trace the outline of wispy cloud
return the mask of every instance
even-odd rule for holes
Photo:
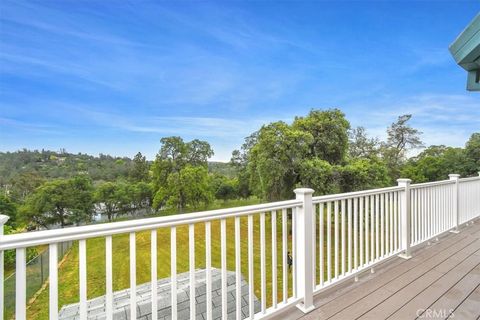
[[[299,3],[293,6],[289,3],[235,2],[218,3],[98,1],[62,2],[51,1],[5,0],[0,5],[0,71],[2,134],[8,130],[13,146],[18,141],[29,141],[34,129],[36,146],[74,143],[86,136],[85,148],[98,150],[116,144],[117,150],[135,150],[139,144],[157,145],[159,136],[173,135],[209,140],[224,160],[228,159],[230,151],[240,145],[243,138],[265,123],[282,119],[290,122],[295,115],[304,115],[312,108],[340,107],[353,125],[364,125],[372,135],[384,136],[385,128],[402,113],[414,114],[413,125],[424,131],[424,140],[428,143],[462,144],[471,131],[478,130],[480,116],[476,100],[463,91],[464,74],[449,58],[446,46],[451,37],[443,31],[463,26],[463,18],[471,14],[473,5],[449,10],[432,2],[427,9],[415,2],[414,9],[423,19],[410,19],[413,11],[396,5],[378,6],[374,3],[343,3],[327,2]],[[56,136],[55,130],[62,131],[63,141]],[[46,123],[54,127],[37,127]],[[430,77],[439,68],[441,73]]]
[[[174,135],[190,137],[215,138],[223,139],[234,138],[242,138],[259,129],[265,123],[271,121],[268,119],[251,118],[242,120],[238,119],[217,118],[209,117],[182,117],[174,116],[170,117],[154,116],[149,117],[135,116],[129,117],[122,115],[91,110],[84,108],[74,108],[79,112],[83,114],[85,118],[101,126],[114,128],[130,132],[154,134],[163,136],[166,135]]]
[[[423,132],[422,138],[426,145],[436,145],[443,144],[449,146],[463,146],[473,132],[480,130],[480,111],[478,99],[472,95],[438,94],[423,94],[421,95],[398,99],[393,102],[391,98],[386,101],[378,101],[368,107],[366,106],[357,106],[356,110],[351,112],[354,125],[361,125],[367,128],[369,134],[385,140],[386,136],[386,128],[397,119],[397,117],[403,114],[412,114],[412,118],[411,125]],[[361,113],[366,110],[369,111]]]
[[[3,128],[0,131],[0,133],[12,133],[12,130],[22,130],[35,133],[60,134],[60,132],[56,126],[43,124],[44,123],[33,123],[25,121],[21,121],[4,117],[0,117],[0,126]]]

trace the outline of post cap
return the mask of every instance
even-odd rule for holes
[[[401,184],[410,184],[412,180],[407,178],[399,178],[401,179],[397,179],[397,183],[400,185]]]
[[[296,195],[313,194],[314,192],[314,190],[310,188],[298,188],[294,190],[294,192]]]
[[[9,216],[4,215],[0,215],[0,226],[2,226],[9,220]]]
[[[460,174],[450,174],[448,175],[450,179],[450,180],[454,180],[459,178],[460,176]]]

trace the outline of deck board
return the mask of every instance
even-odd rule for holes
[[[450,290],[457,290],[456,287],[460,288],[464,288],[468,291],[471,284],[476,283],[480,280],[475,278],[469,273],[465,276],[465,268],[470,268],[472,264],[475,265],[474,269],[480,271],[479,266],[480,261],[479,256],[473,255],[466,259],[464,263],[454,268],[411,300],[405,304],[392,315],[389,319],[396,319],[400,320],[406,317],[411,318],[415,318],[418,312],[423,309],[427,305],[435,309],[440,309],[449,310],[453,307],[445,308],[435,304]]]
[[[441,253],[444,255],[452,254],[457,251],[463,246],[467,245],[474,240],[468,239],[467,234],[451,234],[453,235],[425,249],[416,252],[415,257],[409,260],[405,260],[398,258],[392,262],[393,266],[382,266],[377,268],[377,273],[373,275],[368,274],[366,282],[361,275],[359,282],[354,284],[355,289],[351,290],[345,290],[347,293],[340,296],[333,294],[338,288],[333,288],[316,299],[316,305],[318,308],[314,314],[307,315],[305,319],[327,319],[356,302],[362,302],[359,301],[387,283],[398,278],[416,267],[420,268],[419,262],[425,262]],[[416,278],[415,273],[409,272],[413,279]],[[368,281],[373,279],[376,281]]]
[[[480,317],[480,224],[478,220],[475,224],[463,227],[460,233],[448,233],[442,236],[438,242],[416,248],[411,259],[407,260],[395,258],[376,268],[376,274],[365,273],[360,275],[360,281],[343,284],[326,290],[315,297],[315,310],[306,315],[295,317],[303,320],[348,319],[415,319],[419,310],[431,310],[444,311],[444,314],[437,314],[437,319],[447,318],[453,312],[453,318],[462,319],[476,319]],[[295,318],[290,315],[289,319]]]
[[[449,317],[449,319],[476,319],[480,318],[480,283],[471,294],[453,311],[453,317]]]
[[[392,316],[396,312],[396,319],[414,318],[415,318],[417,311],[422,309],[425,305],[429,305],[435,301],[435,296],[438,298],[463,276],[480,263],[480,256],[472,254],[464,260],[460,262],[445,274],[433,269],[423,275],[407,286],[403,287],[400,291],[390,297],[360,319],[385,319]]]

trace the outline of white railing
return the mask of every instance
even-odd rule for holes
[[[480,184],[477,177],[469,178],[459,179],[458,190],[458,207],[459,223],[462,224],[473,219],[478,216],[478,214],[480,211]]]
[[[451,180],[437,182],[417,184],[410,187],[411,213],[411,247],[429,240],[448,230],[458,227],[455,216],[456,186],[457,176],[452,176]]]
[[[350,277],[382,260],[397,254],[401,251],[400,234],[400,208],[403,186],[395,187],[333,195],[314,197],[313,201],[316,207],[314,218],[314,224],[318,231],[316,231],[318,259],[317,266],[314,271],[318,272],[318,276],[315,276],[316,292],[341,280]]]
[[[450,180],[410,185],[409,179],[399,179],[398,186],[372,190],[314,197],[312,189],[295,189],[296,199],[287,201],[235,208],[112,223],[0,236],[0,283],[3,284],[3,254],[5,250],[16,250],[16,294],[15,319],[26,319],[26,247],[48,245],[50,263],[49,274],[49,319],[58,319],[58,283],[57,244],[66,241],[78,241],[79,271],[79,319],[88,319],[89,313],[87,297],[87,239],[102,237],[105,242],[105,308],[107,320],[114,318],[114,305],[112,279],[112,236],[119,234],[129,234],[129,254],[130,292],[136,293],[136,233],[150,232],[151,296],[157,297],[157,248],[165,244],[158,243],[158,230],[168,230],[170,239],[170,291],[177,293],[177,258],[188,253],[189,283],[189,318],[195,318],[197,305],[195,287],[196,253],[199,246],[204,247],[206,283],[206,319],[212,319],[212,267],[219,267],[221,271],[221,315],[224,320],[232,312],[228,302],[232,300],[227,294],[227,249],[233,250],[235,280],[235,319],[272,317],[279,311],[296,304],[304,313],[314,309],[313,298],[315,294],[341,281],[358,276],[361,272],[398,255],[404,258],[411,257],[410,248],[430,241],[446,231],[458,232],[458,227],[480,216],[480,177],[460,179],[458,175],[450,175]],[[188,251],[176,252],[182,244],[177,243],[177,228],[188,226]],[[242,311],[242,278],[248,281],[248,310],[246,317]],[[130,319],[137,318],[137,294],[130,294]],[[213,247],[219,249],[219,266],[212,265],[212,238],[218,241]],[[177,319],[177,294],[171,294],[171,317]],[[157,319],[157,299],[151,299],[151,319]],[[0,319],[3,319],[3,286],[0,285]],[[212,237],[212,224],[219,227],[220,237]],[[288,252],[292,254],[293,265],[291,271],[288,262]],[[6,220],[5,216],[0,216],[0,233]],[[202,234],[201,242],[195,240],[197,232]],[[234,227],[228,234],[227,224]],[[261,303],[255,305],[257,297]]]

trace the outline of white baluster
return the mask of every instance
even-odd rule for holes
[[[253,216],[248,214],[248,257],[249,281],[248,285],[249,297],[249,316],[252,320],[255,314],[254,309],[254,273],[253,240]]]
[[[319,259],[320,281],[320,286],[323,286],[324,282],[324,204],[322,203],[320,204],[319,205]]]
[[[15,313],[15,318],[18,320],[26,320],[26,248],[16,248],[16,271],[15,275],[16,279],[15,296],[16,294],[15,305],[16,306]]]
[[[346,211],[345,200],[341,200],[341,239],[342,237],[341,245],[341,249],[342,255],[341,260],[342,268],[342,275],[344,275],[346,271],[346,215],[347,215]],[[338,212],[339,208],[336,200],[335,205],[335,278],[337,278],[339,273],[338,268],[339,270],[339,260],[338,255],[339,257],[338,249],[339,251],[338,230]]]
[[[401,218],[401,233],[402,231],[401,240],[401,247],[403,251],[399,256],[405,259],[411,259],[410,248],[411,239],[410,232],[410,217],[411,219],[410,210],[410,185],[411,179],[397,179],[398,185],[404,188],[404,190],[400,192],[401,212],[400,214]]]
[[[282,254],[283,262],[282,260],[283,272],[283,302],[286,303],[288,298],[288,268],[287,264],[288,244],[288,234],[287,215],[287,211],[286,209],[282,209]]]
[[[152,311],[152,320],[157,320],[158,314],[158,303],[157,276],[157,230],[153,229],[155,230],[151,230],[151,289],[152,305],[151,303]]]
[[[452,192],[453,200],[453,213],[454,229],[450,231],[457,234],[459,231],[459,200],[458,202],[459,196],[459,179],[460,175],[458,174],[449,174],[449,179],[455,181],[453,193]]]
[[[212,285],[211,262],[211,222],[207,221],[205,224],[205,236],[206,258],[206,308],[207,320],[212,320]]]
[[[196,285],[195,276],[195,225],[190,223],[189,228],[189,269],[190,275],[189,273],[190,291],[190,318],[195,320],[196,310],[196,294],[195,289]]]
[[[240,221],[240,217],[236,216],[235,219],[235,262],[236,284],[235,292],[236,302],[236,320],[242,320],[242,307],[241,284],[242,286],[241,279],[241,238]]]
[[[359,224],[360,236],[359,234],[360,240],[360,266],[363,266],[364,262],[364,213],[364,197],[360,197],[359,200],[360,201],[359,208]]]
[[[354,231],[353,240],[353,254],[354,256],[353,261],[354,259],[353,267],[354,269],[358,268],[358,198],[354,198],[352,199],[354,208],[353,215],[354,213],[353,220],[353,227]]]
[[[348,233],[347,231],[348,237],[347,245],[348,247],[347,254],[348,266],[348,270],[346,271],[351,272],[352,270],[353,259],[352,256],[352,234],[353,236],[352,229],[352,200],[350,197],[348,200],[348,207],[347,211],[348,215],[347,214],[348,226]]]
[[[266,311],[266,273],[265,240],[265,213],[261,213],[260,216],[260,260],[261,282],[261,312],[264,314]]]
[[[178,306],[177,305],[177,260],[176,253],[177,249],[176,240],[176,227],[174,226],[170,228],[171,240],[171,257],[170,255],[171,261],[171,315],[172,319],[177,319]],[[135,319],[134,317],[130,319]]]
[[[112,286],[113,282],[112,273],[112,236],[106,236],[105,241],[105,258],[106,286],[106,294],[105,298],[106,302],[106,320],[113,320],[113,291]]]
[[[276,212],[275,210],[271,212],[271,224],[272,246],[272,306],[275,310],[277,307],[277,223]]]
[[[129,235],[130,253],[130,319],[136,319],[137,310],[136,309],[137,305],[136,288],[136,243],[135,232],[131,232]]]
[[[221,305],[222,319],[227,320],[227,269],[226,254],[227,256],[226,247],[226,219],[220,219],[221,235],[221,301],[222,301]]]
[[[58,250],[57,243],[49,244],[49,320],[58,320]]]

